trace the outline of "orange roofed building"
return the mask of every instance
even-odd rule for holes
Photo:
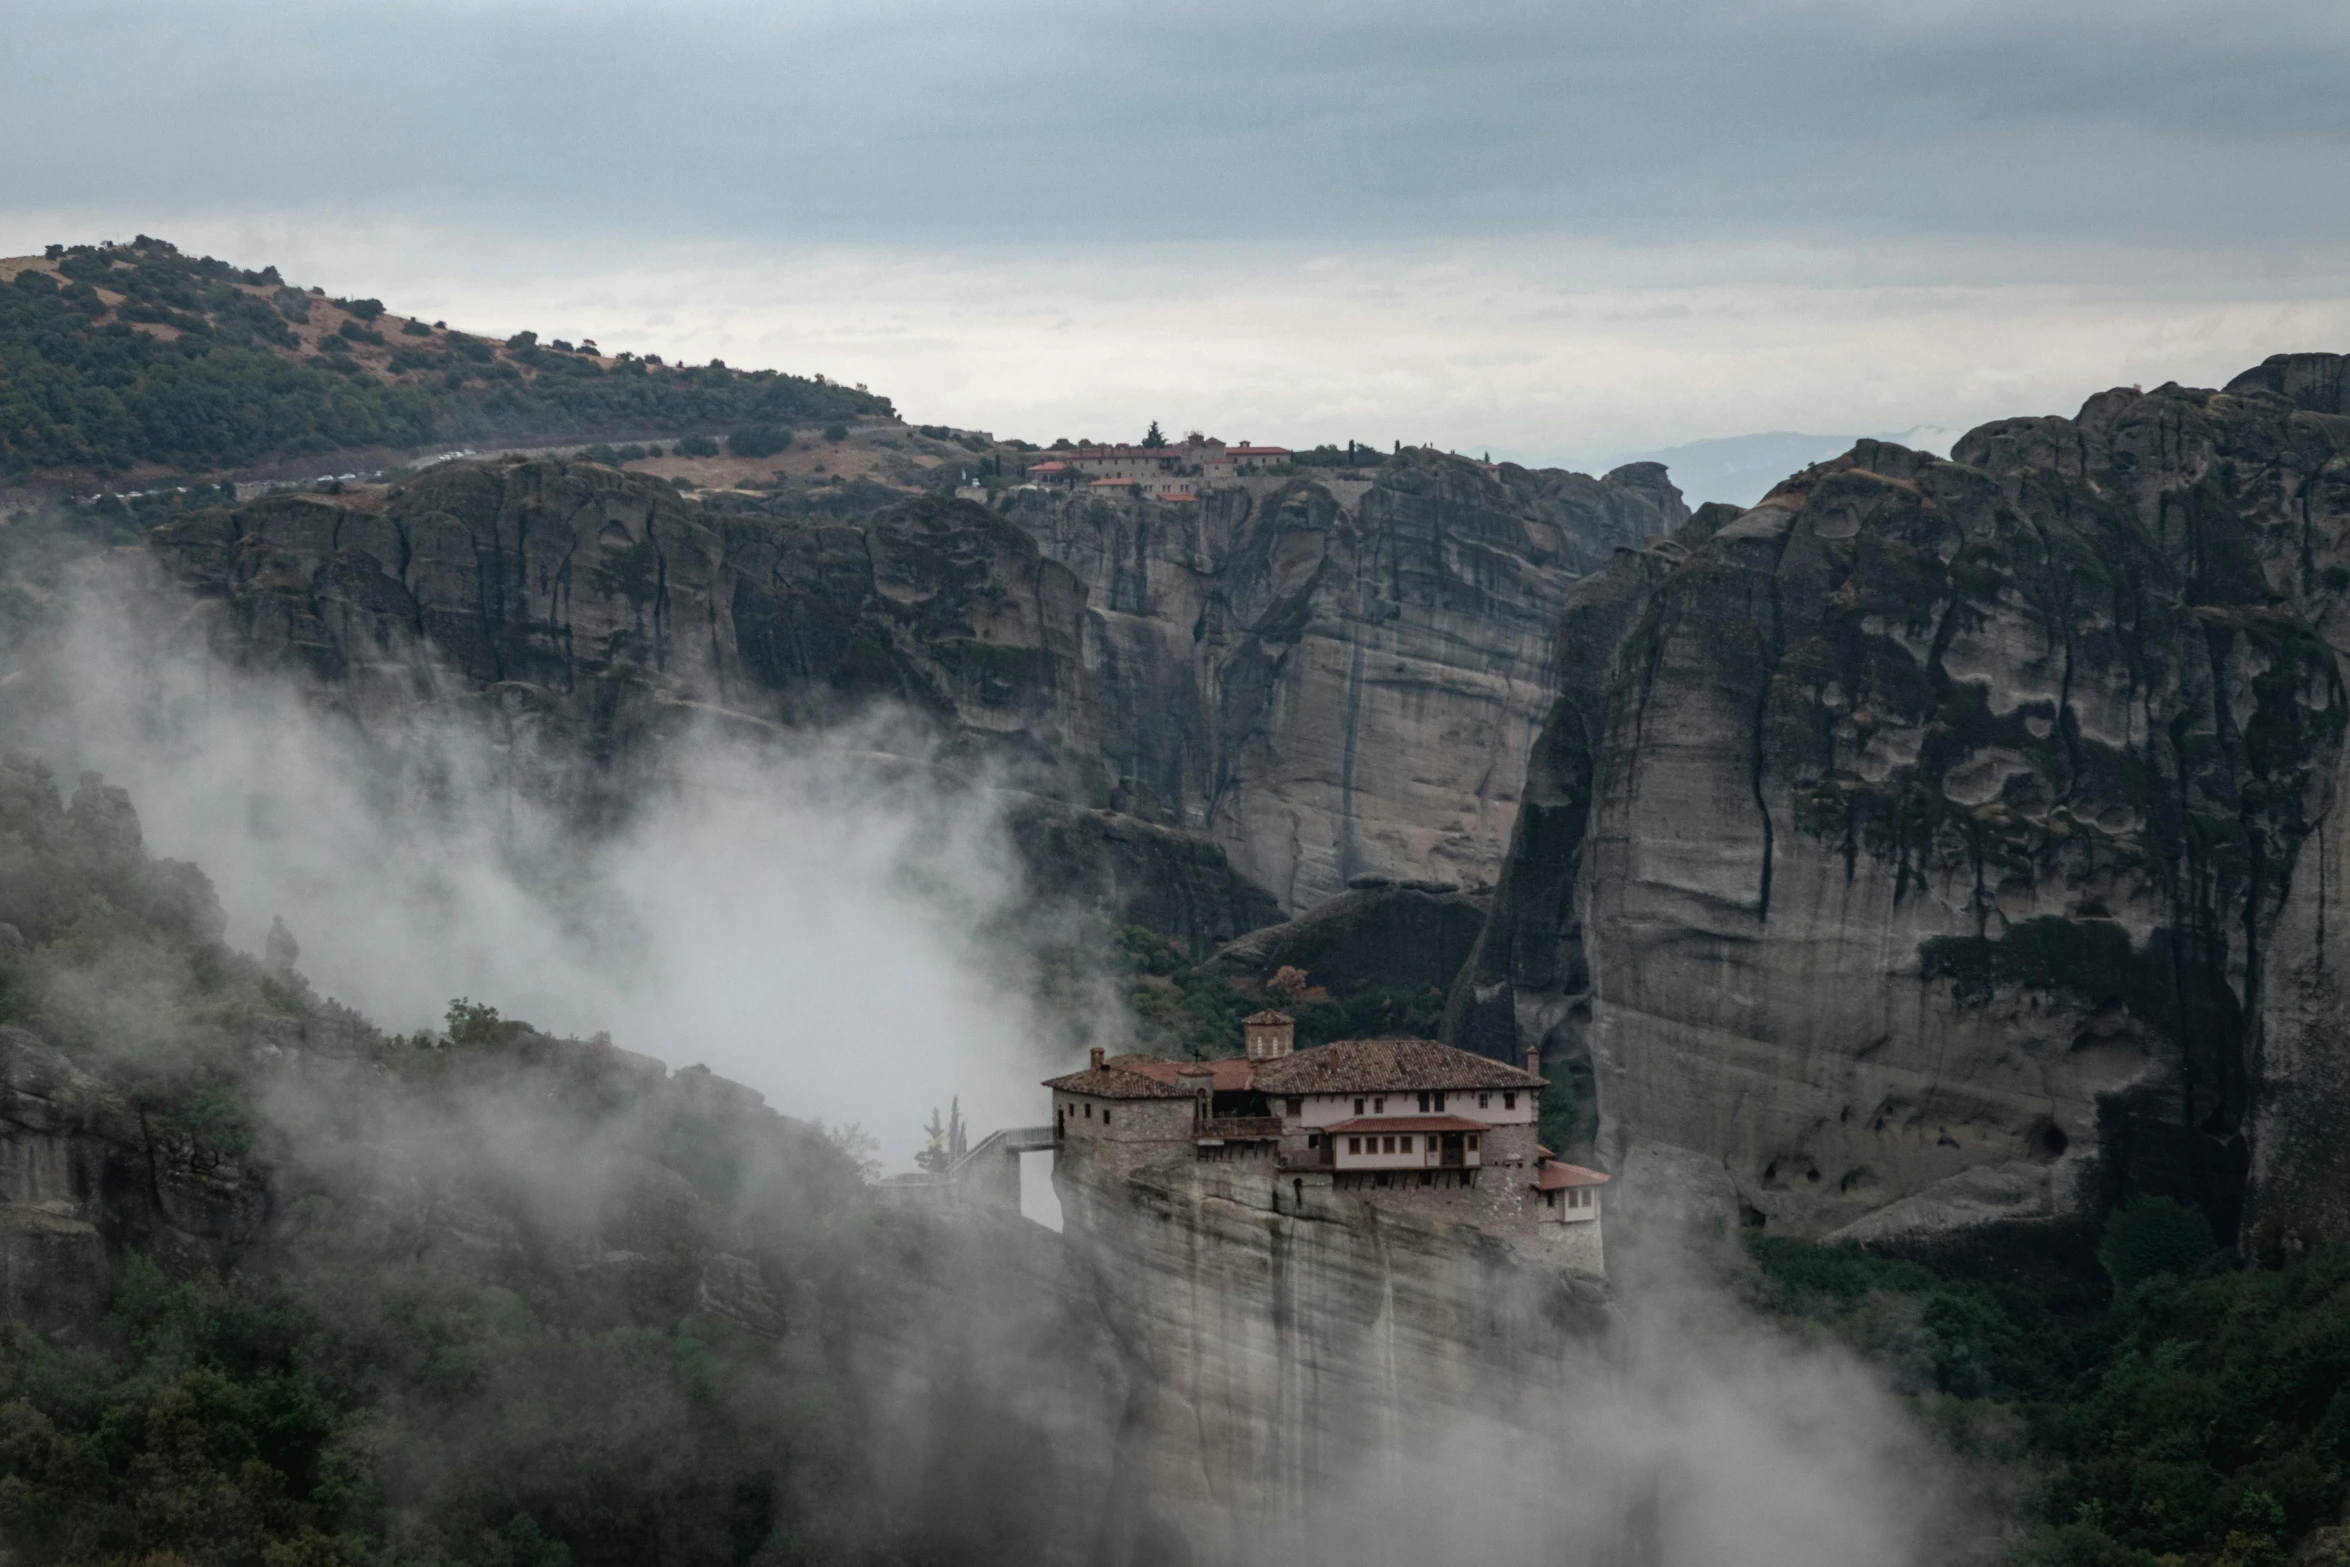
[[[1295,1021],[1286,1013],[1265,1010],[1244,1019],[1242,1056],[1196,1063],[1094,1050],[1087,1069],[1050,1080],[1058,1158],[1082,1162],[1088,1172],[1117,1178],[1166,1162],[1236,1164],[1273,1181],[1272,1206],[1303,1213],[1319,1193],[1354,1195],[1376,1203],[1436,1209],[1556,1252],[1574,1271],[1601,1272],[1598,1193],[1608,1176],[1563,1162],[1538,1142],[1537,1123],[1543,1080],[1531,1055],[1525,1069],[1424,1039],[1401,1037],[1344,1040],[1302,1050],[1294,1048]]]

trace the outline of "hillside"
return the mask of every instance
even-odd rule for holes
[[[44,257],[0,260],[0,481],[70,481],[138,474],[201,476],[314,453],[409,449],[432,443],[724,433],[740,427],[828,424],[893,413],[888,399],[818,377],[665,364],[657,357],[599,353],[593,343],[541,342],[528,330],[497,340],[390,313],[375,299],[335,299],[285,283],[274,267],[247,271],[143,235],[127,246],[52,246]]]

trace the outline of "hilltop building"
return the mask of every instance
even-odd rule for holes
[[[1261,474],[1293,457],[1291,449],[1242,443],[1234,445],[1195,432],[1181,442],[1160,446],[1088,444],[1052,450],[1045,460],[1027,468],[1027,477],[1041,482],[1083,480],[1093,489],[1107,493],[1127,493],[1167,500],[1195,499],[1198,490],[1245,475]]]
[[[1310,1191],[1357,1194],[1379,1203],[1440,1211],[1535,1246],[1580,1272],[1602,1272],[1599,1190],[1608,1176],[1565,1163],[1540,1145],[1536,1125],[1543,1079],[1531,1054],[1525,1069],[1420,1038],[1349,1039],[1298,1051],[1292,1017],[1269,1010],[1243,1020],[1243,1055],[1199,1063],[1094,1050],[1087,1069],[1051,1080],[1057,1158],[1083,1161],[1089,1172],[1120,1176],[1168,1162],[1228,1162],[1261,1171],[1274,1184],[1273,1207],[1281,1208],[1283,1186],[1301,1212]]]

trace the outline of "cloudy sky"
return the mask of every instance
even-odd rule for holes
[[[605,0],[80,0],[11,10],[0,55],[0,253],[140,231],[480,330],[595,336],[601,345],[822,372],[891,394],[908,415],[1033,437],[1133,435],[1147,419],[1263,441],[1398,440],[1573,462],[1757,431],[1888,432],[2071,407],[2103,385],[2219,381],[2271,351],[2350,347],[2350,9],[2334,1],[1712,0],[1242,4],[1235,0],[620,4]]]

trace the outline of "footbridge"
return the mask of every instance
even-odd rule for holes
[[[971,1205],[1017,1215],[1020,1211],[1020,1155],[1053,1150],[1060,1145],[1056,1127],[1049,1125],[997,1130],[952,1160],[944,1172],[896,1176],[878,1184],[875,1190],[889,1200],[936,1205]]]

